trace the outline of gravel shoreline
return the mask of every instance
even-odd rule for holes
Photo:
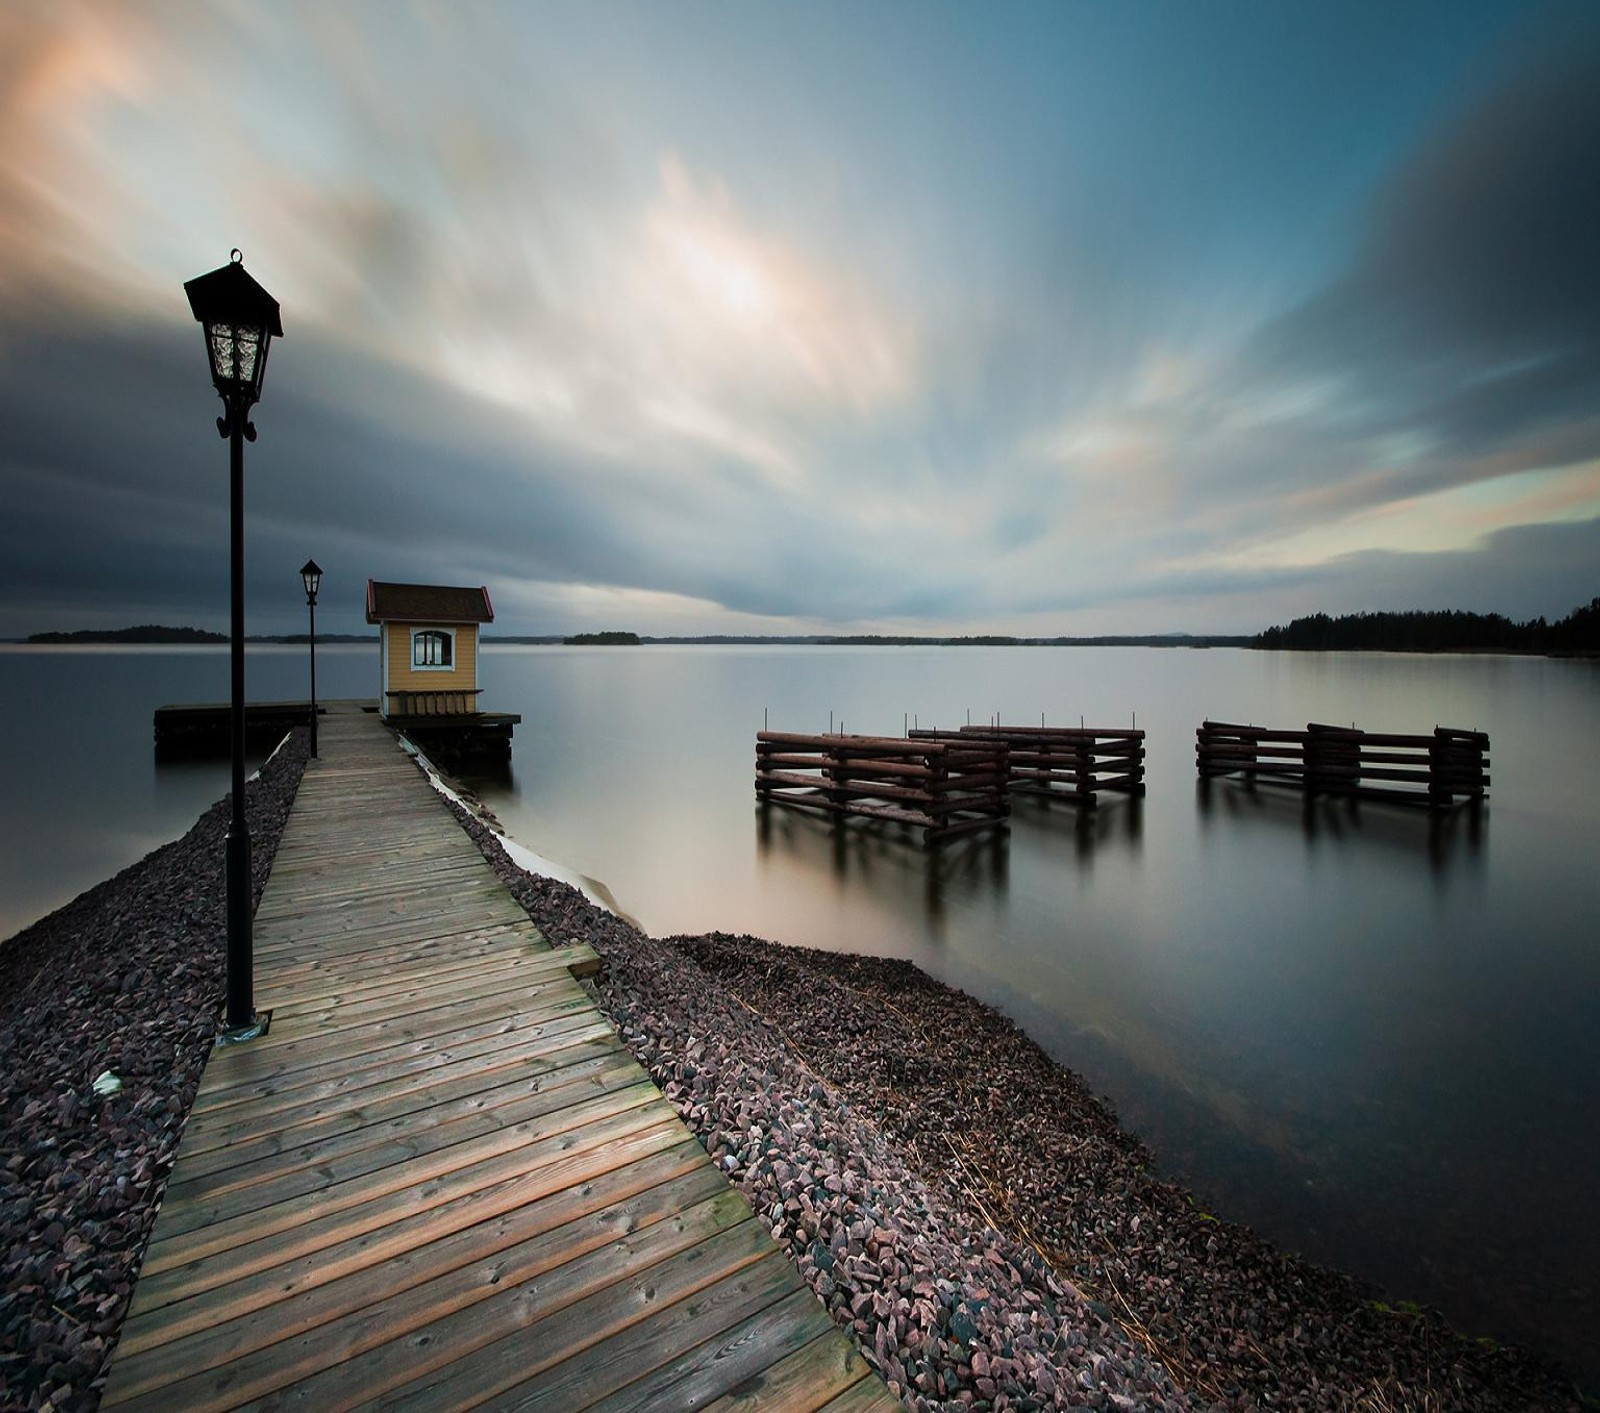
[[[1579,1410],[1573,1386],[1533,1360],[1459,1338],[1434,1313],[1390,1310],[1358,1283],[1278,1252],[1246,1230],[1199,1213],[1186,1193],[1152,1175],[1150,1156],[1084,1087],[995,1011],[899,962],[807,951],[725,934],[652,939],[566,885],[521,871],[483,820],[451,807],[551,943],[592,942],[608,966],[590,986],[628,1044],[875,1367],[913,1410],[1086,1408],[1119,1409]],[[5,1151],[0,1179],[0,1404],[7,1408],[94,1409],[184,1122],[220,1020],[225,934],[222,853],[228,806],[219,801],[185,835],[0,946],[0,1054]],[[258,900],[306,758],[298,732],[248,788]],[[124,1079],[120,1094],[97,1098],[92,1080],[107,1069]]]
[[[1187,1191],[1154,1175],[1152,1156],[1087,1089],[999,1012],[899,961],[812,951],[724,933],[652,939],[568,886],[518,869],[483,820],[452,806],[503,880],[553,944],[589,941],[608,963],[591,987],[627,1043],[712,1154],[763,1216],[819,1297],[911,1410],[1052,1408],[1390,1410],[1578,1410],[1586,1405],[1569,1379],[1519,1351],[1458,1336],[1436,1311],[1387,1305],[1364,1283],[1277,1250],[1251,1231],[1198,1210]]]
[[[208,809],[190,830],[0,945],[0,1239],[0,1407],[13,1409],[93,1410],[99,1397],[182,1128],[220,1023],[225,981],[226,892],[223,863],[231,796]],[[289,738],[246,789],[255,902],[259,899],[306,761],[305,731]],[[100,1097],[92,1084],[106,1070],[122,1079],[121,1091]]]

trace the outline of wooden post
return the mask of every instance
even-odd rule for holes
[[[942,801],[945,796],[944,786],[948,783],[948,752],[942,745],[930,744],[923,758],[929,768],[929,777],[925,786],[930,803],[929,818],[935,818],[931,806],[933,801]],[[926,850],[936,843],[934,826],[923,830],[923,845]]]

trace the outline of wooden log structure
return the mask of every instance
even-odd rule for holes
[[[912,740],[1002,741],[1008,748],[1010,793],[1097,807],[1100,792],[1108,791],[1138,796],[1144,795],[1144,731],[1130,728],[1075,728],[967,725],[955,731],[925,729],[909,731]]]
[[[1311,723],[1303,730],[1282,730],[1206,720],[1197,730],[1197,768],[1202,779],[1231,775],[1295,786],[1311,794],[1339,795],[1424,805],[1437,811],[1482,798],[1490,783],[1488,734],[1439,726],[1430,734],[1405,735]]]
[[[225,757],[231,749],[231,709],[229,703],[164,705],[156,708],[153,715],[153,738],[158,759]],[[292,728],[310,723],[310,702],[306,701],[247,702],[245,709],[246,751],[255,754],[268,754]],[[319,717],[327,712],[330,703],[319,703]]]
[[[453,688],[440,690],[390,690],[386,692],[389,718],[420,716],[427,717],[464,715],[478,713],[477,699],[481,694],[482,689]]]
[[[473,711],[462,713],[442,713],[434,715],[390,715],[388,725],[409,738],[430,758],[450,769],[479,762],[504,762],[510,760],[514,727],[522,721],[521,714]]]
[[[755,790],[761,801],[825,813],[842,823],[847,817],[880,820],[921,829],[925,848],[971,833],[1009,828],[1008,763],[1006,742],[968,738],[933,741],[837,734],[810,735],[764,731],[757,733]]]

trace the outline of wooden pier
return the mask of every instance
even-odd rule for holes
[[[1197,730],[1197,768],[1202,779],[1235,774],[1247,780],[1289,784],[1312,794],[1338,795],[1420,805],[1439,811],[1482,798],[1489,785],[1489,739],[1486,733],[1437,726],[1432,734],[1410,735],[1374,732],[1315,723],[1300,731],[1205,721]]]
[[[272,1017],[265,1037],[213,1052],[182,1139],[100,1406],[160,1410],[301,1407],[633,1409],[679,1408],[892,1409],[899,1407],[649,1079],[572,973],[598,964],[588,947],[551,949],[376,716],[330,712],[291,813],[255,923],[256,1003]]]
[[[755,791],[764,802],[828,813],[838,820],[861,818],[922,829],[925,848],[975,832],[1009,829],[1008,766],[1006,742],[979,739],[919,740],[834,734],[810,735],[764,731],[757,734]]]
[[[1144,795],[1144,731],[1131,728],[1075,728],[967,725],[956,731],[911,730],[910,739],[1003,741],[1008,747],[1010,794],[1065,801],[1094,809],[1101,791],[1140,796]]]
[[[471,708],[477,693],[390,693],[403,698],[407,714],[393,716],[391,724],[404,731],[432,758],[445,763],[509,760],[514,727],[522,722],[521,714],[481,712]],[[231,709],[227,702],[158,706],[153,715],[153,732],[157,758],[164,760],[225,757],[231,749]],[[310,721],[310,700],[246,703],[246,750],[263,755],[274,749],[288,731]],[[345,699],[319,702],[319,723],[328,712],[379,711],[376,700]]]
[[[228,703],[162,705],[153,711],[153,736],[157,756],[162,759],[226,757],[231,749],[231,710]],[[268,754],[292,728],[310,724],[310,701],[252,702],[245,707],[246,751],[257,754]],[[326,711],[343,703],[319,702],[319,721]]]

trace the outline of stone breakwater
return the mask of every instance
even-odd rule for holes
[[[212,807],[185,834],[0,945],[0,1322],[0,1408],[94,1409],[187,1114],[219,1025],[225,974],[224,842],[231,806],[225,799]],[[259,899],[306,760],[305,740],[292,738],[247,787],[255,901]],[[121,1079],[120,1091],[100,1096],[93,1081],[107,1071]]]
[[[1087,1089],[999,1013],[902,962],[810,951],[724,934],[652,939],[563,884],[521,872],[481,821],[457,808],[457,815],[551,943],[590,941],[609,965],[593,989],[626,1042],[783,1245],[839,1325],[851,1330],[868,1358],[912,1410],[1092,1408],[1114,1409],[1497,1410],[1576,1410],[1584,1406],[1571,1383],[1531,1358],[1456,1334],[1436,1312],[1392,1308],[1355,1279],[1321,1269],[1197,1208],[1188,1192],[1155,1176],[1152,1157]]]

